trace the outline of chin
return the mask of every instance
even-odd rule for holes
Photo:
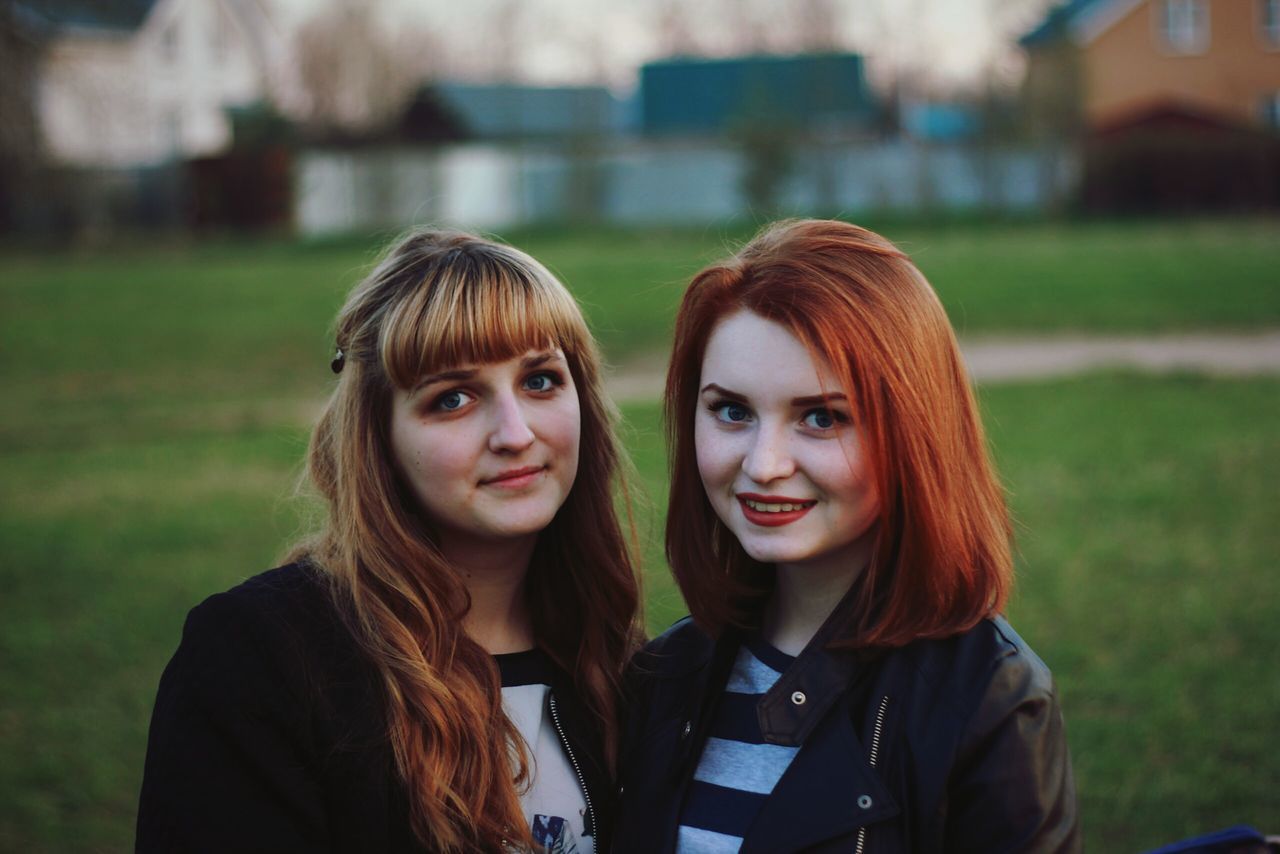
[[[549,526],[555,517],[555,512],[545,513],[540,512],[517,518],[509,518],[504,521],[502,533],[512,537],[538,534]]]
[[[738,537],[739,541],[746,553],[754,560],[761,563],[793,563],[805,561],[813,556],[809,550],[782,543],[760,543],[747,538]]]

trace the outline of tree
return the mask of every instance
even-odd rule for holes
[[[0,233],[16,227],[34,211],[31,205],[40,195],[44,165],[35,102],[35,76],[43,48],[41,38],[20,20],[16,5],[10,0],[0,0]]]
[[[394,122],[435,65],[436,57],[431,39],[423,32],[400,24],[395,32],[381,23],[381,3],[372,0],[366,3],[342,3],[331,6],[308,20],[298,31],[296,45],[299,84],[304,93],[304,116],[313,133],[348,137],[378,131]]]
[[[691,17],[691,6],[683,0],[659,0],[654,6],[653,20],[659,52],[665,56],[696,56],[703,54],[705,46],[698,34],[698,27]]]

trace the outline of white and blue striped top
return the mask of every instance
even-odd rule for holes
[[[795,659],[754,638],[740,647],[681,811],[677,850],[683,854],[707,854],[738,851],[754,818],[800,748],[765,743],[760,729],[756,711],[758,702]]]

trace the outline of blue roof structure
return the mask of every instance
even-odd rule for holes
[[[63,29],[93,29],[129,32],[139,28],[156,4],[158,0],[16,0],[14,7],[16,15],[32,30],[47,32]]]
[[[871,125],[879,110],[866,84],[862,57],[855,54],[821,54],[817,55],[744,57],[728,59],[674,59],[648,63],[641,68],[641,126],[649,134],[698,133],[721,133],[749,125],[796,127],[830,126],[855,127]]]
[[[621,103],[605,87],[533,87],[514,84],[483,84],[441,83],[433,87],[443,105],[460,119],[469,135],[478,138],[543,138],[604,135],[619,132],[623,117]]]
[[[1068,27],[1084,12],[1107,2],[1107,0],[1066,0],[1050,10],[1039,25],[1019,39],[1019,44],[1024,47],[1031,48],[1054,42],[1066,35]]]

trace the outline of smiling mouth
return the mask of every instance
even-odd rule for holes
[[[779,513],[806,510],[815,505],[817,501],[797,501],[793,500],[783,501],[762,501],[739,496],[739,500],[747,507],[754,511],[761,513]]]
[[[489,486],[514,487],[529,483],[545,470],[546,466],[531,466],[504,472],[492,478],[482,480],[480,485]]]
[[[751,494],[740,494],[736,496],[740,504],[743,516],[751,524],[767,528],[778,528],[789,524],[802,518],[817,504],[817,500],[802,500],[781,496],[767,496]]]

